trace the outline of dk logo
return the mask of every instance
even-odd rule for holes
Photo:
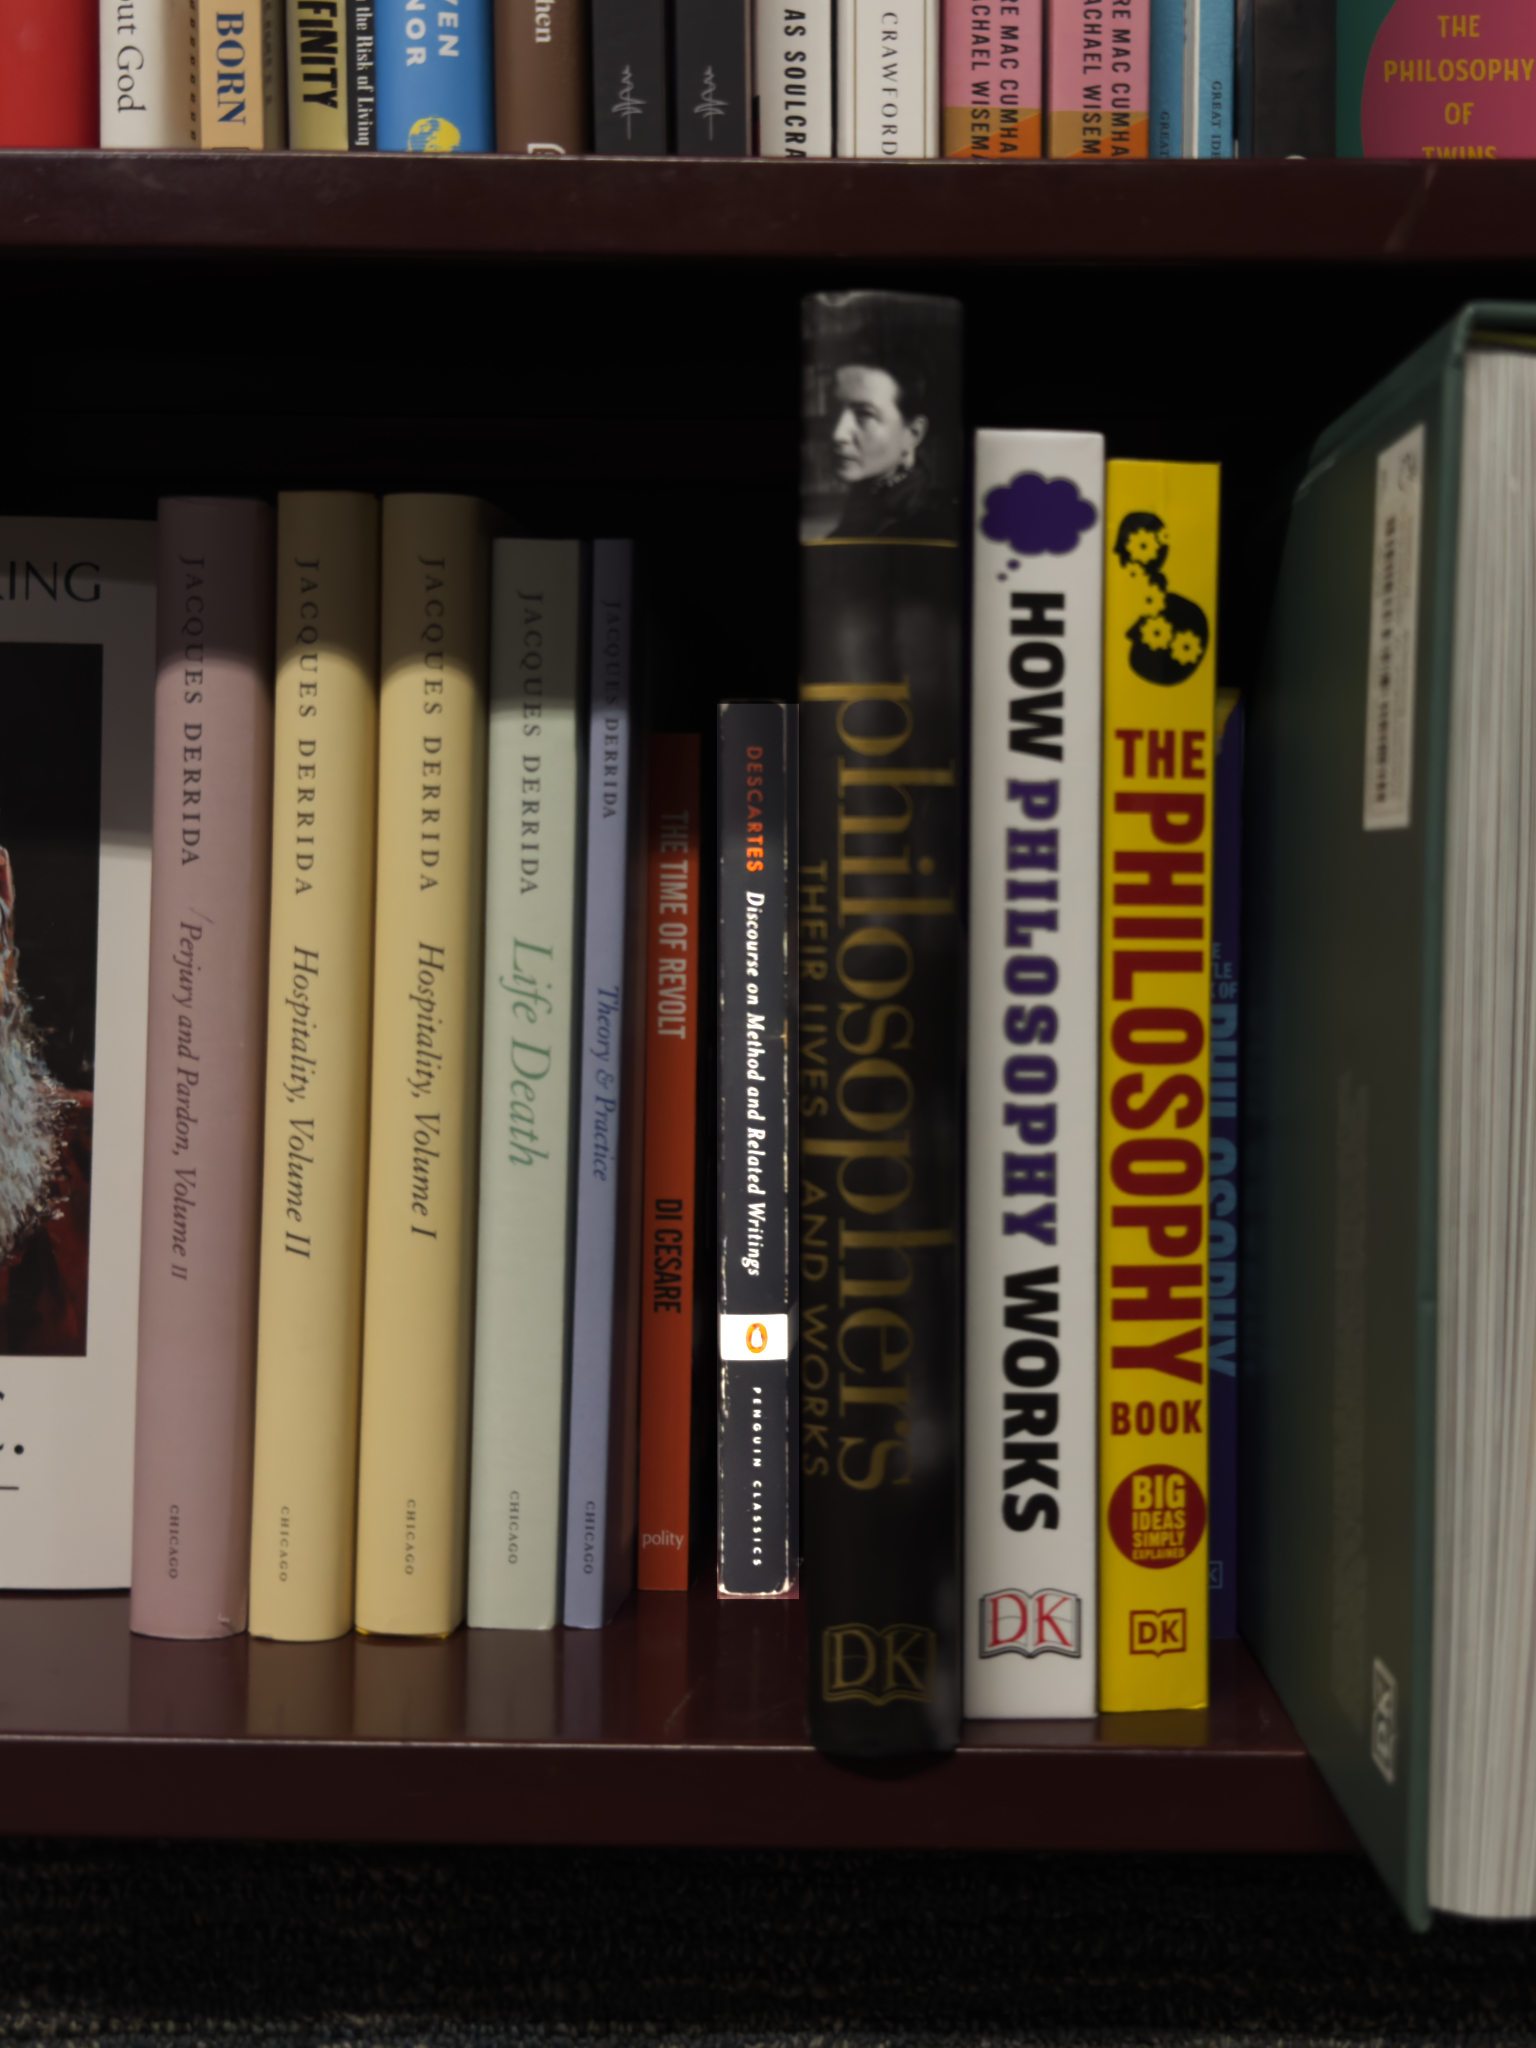
[[[1185,1652],[1187,1645],[1187,1608],[1165,1610],[1132,1610],[1130,1614],[1130,1654],[1160,1656],[1164,1654]]]
[[[1054,1588],[1032,1593],[1013,1588],[987,1594],[980,1599],[980,1655],[985,1658],[1012,1652],[1031,1659],[1039,1655],[1052,1653],[1075,1658],[1081,1656],[1081,1602],[1078,1596]]]

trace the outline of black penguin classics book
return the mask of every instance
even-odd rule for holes
[[[801,1480],[812,1738],[827,1753],[868,1759],[950,1749],[958,1738],[958,1455],[961,1358],[960,1135],[963,1119],[963,787],[961,307],[951,300],[873,292],[815,296],[804,302],[805,402],[801,508],[800,1195]]]

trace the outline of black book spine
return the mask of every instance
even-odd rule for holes
[[[958,1501],[964,830],[961,308],[953,301],[876,292],[815,296],[804,303],[805,403],[801,540],[800,1167],[801,1451],[812,1739],[827,1753],[870,1758],[948,1750],[958,1738]]]
[[[750,7],[745,0],[674,0],[674,99],[677,154],[692,156],[747,156],[752,153],[749,49],[751,29]]]
[[[347,0],[349,73],[350,83],[348,102],[348,146],[350,150],[377,150],[375,0]]]
[[[1332,157],[1335,153],[1335,65],[1337,0],[1238,0],[1237,43],[1238,154],[1242,157]]]
[[[669,63],[666,0],[592,0],[590,10],[593,111],[593,150],[602,155],[663,155],[669,151]]]
[[[722,1595],[787,1596],[796,1587],[799,1547],[795,1282],[796,1232],[794,865],[797,836],[797,711],[779,703],[739,702],[720,705],[718,726],[719,914],[719,1206],[718,1585]]]

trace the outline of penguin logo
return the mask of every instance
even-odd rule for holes
[[[762,1322],[754,1322],[749,1326],[746,1336],[746,1346],[753,1355],[760,1355],[765,1351],[768,1341],[768,1333]]]
[[[1113,548],[1123,575],[1130,579],[1140,615],[1128,631],[1130,668],[1141,679],[1160,686],[1175,686],[1196,673],[1209,644],[1209,626],[1205,613],[1195,602],[1169,591],[1163,569],[1169,550],[1169,534],[1159,515],[1135,511],[1122,518]]]

